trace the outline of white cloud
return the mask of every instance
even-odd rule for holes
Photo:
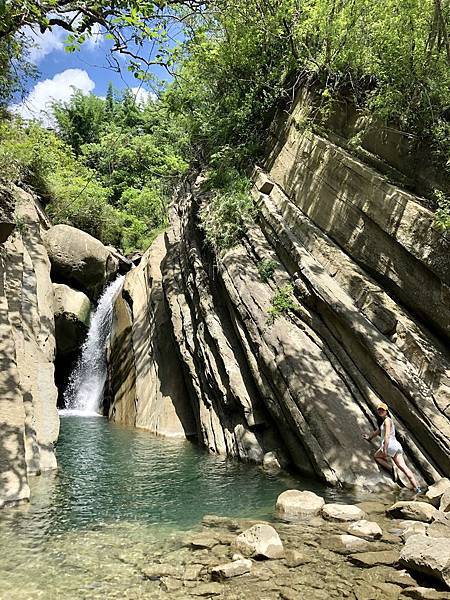
[[[88,49],[92,50],[102,43],[103,39],[103,35],[101,32],[101,26],[96,22],[92,27],[90,31],[89,36],[86,41],[85,44]]]
[[[136,103],[142,106],[145,105],[151,101],[154,102],[157,98],[156,94],[145,89],[137,87],[133,87],[129,89],[133,94],[135,98]]]
[[[21,31],[32,41],[32,46],[29,51],[28,58],[32,63],[37,64],[47,55],[55,51],[59,52],[64,51],[65,42],[69,33],[61,27],[55,27],[51,30],[47,30],[43,33],[28,26]],[[100,45],[103,40],[103,36],[100,24],[94,24],[89,32],[86,33],[86,40],[81,47],[91,51]],[[66,17],[70,18],[73,13],[68,13]]]
[[[95,88],[95,83],[90,78],[86,71],[79,69],[69,69],[57,74],[51,79],[47,79],[37,83],[33,89],[23,102],[11,106],[10,110],[26,119],[38,119],[46,126],[54,126],[54,120],[51,114],[51,105],[53,101],[68,101],[74,92],[74,89],[78,89],[85,93],[91,92]]]
[[[64,48],[64,41],[67,34],[62,28],[55,28],[52,30],[46,30],[43,34],[34,30],[27,26],[23,31],[26,36],[32,40],[32,46],[30,49],[28,57],[30,61],[35,64],[39,63],[43,58],[54,51],[62,51]]]

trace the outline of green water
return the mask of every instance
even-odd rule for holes
[[[127,597],[140,597],[146,585],[138,574],[136,565],[148,555],[169,548],[181,531],[196,526],[205,514],[263,518],[270,518],[278,494],[289,488],[311,489],[325,496],[328,501],[349,499],[330,489],[286,475],[271,476],[264,473],[259,467],[208,454],[188,442],[155,437],[147,432],[111,424],[103,418],[72,417],[61,418],[61,431],[57,449],[59,471],[30,479],[32,503],[0,512],[0,597],[6,599],[124,597],[122,587],[126,585]]]

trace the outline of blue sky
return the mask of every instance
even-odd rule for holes
[[[56,100],[67,101],[72,94],[74,87],[86,93],[93,93],[99,96],[105,96],[110,81],[117,90],[123,91],[128,88],[138,94],[137,101],[148,101],[152,93],[151,84],[139,82],[127,69],[127,62],[123,57],[117,57],[122,68],[120,74],[108,67],[107,58],[112,42],[104,39],[100,31],[94,30],[91,36],[82,46],[80,51],[69,53],[65,51],[64,45],[67,34],[64,30],[56,28],[43,34],[29,30],[26,32],[33,40],[34,45],[31,49],[29,58],[37,67],[40,73],[39,78],[31,84],[24,98],[16,98],[10,109],[26,118],[35,118],[40,120],[46,125],[53,125],[50,107],[52,101]],[[152,67],[151,73],[162,79],[168,79],[167,71],[159,67]]]

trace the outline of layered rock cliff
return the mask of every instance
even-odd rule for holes
[[[56,468],[54,445],[58,435],[59,421],[56,406],[57,391],[54,381],[54,364],[55,346],[52,284],[50,278],[50,264],[42,238],[44,230],[48,225],[38,204],[30,194],[16,188],[11,192],[3,189],[1,202],[9,205],[11,212],[9,219],[11,226],[0,248],[0,506],[29,498],[28,475]]]
[[[331,484],[374,485],[386,480],[370,458],[374,450],[362,435],[375,425],[374,412],[380,399],[391,406],[400,439],[416,472],[429,483],[450,472],[450,360],[448,348],[450,312],[448,238],[433,227],[433,214],[417,196],[402,189],[334,143],[299,127],[293,113],[278,134],[264,169],[255,169],[253,194],[259,213],[239,244],[218,258],[206,246],[198,215],[207,198],[198,183],[186,182],[173,204],[164,257],[161,252],[161,241],[143,257],[139,274],[132,273],[116,306],[116,328],[111,357],[111,417],[161,433],[148,414],[137,422],[137,405],[153,406],[154,388],[166,386],[182,373],[184,380],[166,395],[195,416],[197,438],[211,451],[260,462],[272,452],[298,469],[316,475]],[[137,380],[155,363],[172,365],[164,374],[155,369],[138,394]],[[275,320],[268,317],[279,293],[288,295],[288,310],[281,310]],[[163,332],[175,342],[155,356],[155,340]],[[143,285],[142,273],[162,269],[162,295],[158,280],[154,291],[148,274]],[[143,322],[161,306],[166,314],[160,327]],[[274,267],[270,277],[261,278],[259,266],[268,259]],[[136,333],[146,344],[143,354],[134,355]],[[128,407],[123,411],[123,389],[127,389]],[[139,308],[131,299],[139,294]]]

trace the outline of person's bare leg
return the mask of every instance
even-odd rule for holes
[[[397,453],[393,458],[393,460],[397,466],[406,476],[410,482],[414,489],[418,488],[418,484],[411,470],[407,467],[402,453]]]
[[[375,459],[377,463],[384,467],[384,468],[390,472],[392,472],[392,467],[384,457],[384,456],[380,450],[377,450],[374,455],[374,459]]]

